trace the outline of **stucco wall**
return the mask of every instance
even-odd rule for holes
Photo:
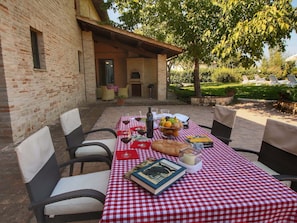
[[[0,26],[2,61],[6,84],[1,84],[1,92],[7,91],[7,97],[1,102],[1,106],[6,104],[3,101],[9,102],[6,106],[0,110],[0,127],[9,126],[10,119],[12,133],[11,137],[14,142],[19,141],[44,125],[48,125],[56,123],[61,113],[86,101],[84,75],[79,73],[78,56],[78,51],[82,51],[82,47],[81,32],[75,17],[76,12],[75,9],[74,1],[47,0],[36,1],[26,0],[21,1],[9,0],[0,1]],[[41,32],[43,37],[44,47],[45,69],[33,69],[33,62],[31,50],[30,31],[30,27]],[[7,131],[3,133],[9,137],[9,132]],[[2,139],[6,136],[1,132]]]
[[[99,70],[99,66],[98,61],[100,59],[112,59],[114,63],[114,67],[115,85],[116,85],[120,87],[125,87],[127,83],[127,79],[126,70],[127,65],[126,64],[127,52],[122,49],[113,47],[114,46],[109,45],[105,42],[96,41],[95,46],[95,54],[97,71]],[[104,85],[103,84],[99,82],[100,85]],[[97,74],[99,79],[99,75],[97,72]]]

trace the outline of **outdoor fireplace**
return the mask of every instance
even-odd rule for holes
[[[135,72],[131,72],[129,83],[131,88],[130,87],[131,91],[131,96],[135,96],[140,97],[142,96],[141,89],[141,79],[140,72],[134,71]]]

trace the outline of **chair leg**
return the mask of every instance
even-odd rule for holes
[[[72,176],[73,174],[73,164],[70,165],[70,170],[69,175]]]
[[[84,162],[81,163],[80,173],[82,174],[83,172]]]

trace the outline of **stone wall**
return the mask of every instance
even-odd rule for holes
[[[74,1],[46,0],[37,1],[25,0],[21,1],[11,0],[5,0],[0,2],[0,18],[1,48],[0,66],[1,72],[0,81],[1,79],[0,92],[1,96],[0,103],[0,140],[9,139],[15,143],[21,140],[45,125],[50,125],[58,121],[59,115],[63,112],[80,104],[85,103],[86,97],[84,74],[79,72],[78,51],[83,51],[82,46],[81,31],[76,20],[76,11]],[[30,35],[30,29],[33,29],[41,33],[43,45],[44,66],[43,69],[33,69],[33,64]]]
[[[191,104],[198,105],[208,106],[221,105],[230,105],[233,100],[233,96],[219,97],[221,96],[205,96],[203,97],[191,97]]]

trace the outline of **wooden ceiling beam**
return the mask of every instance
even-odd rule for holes
[[[99,42],[113,46],[117,48],[119,48],[136,53],[146,57],[152,58],[156,58],[156,53],[150,52],[139,47],[138,48],[138,43],[136,47],[123,43],[122,43],[117,40],[111,39],[113,40],[111,40],[97,36],[95,36],[94,39],[95,41]]]

